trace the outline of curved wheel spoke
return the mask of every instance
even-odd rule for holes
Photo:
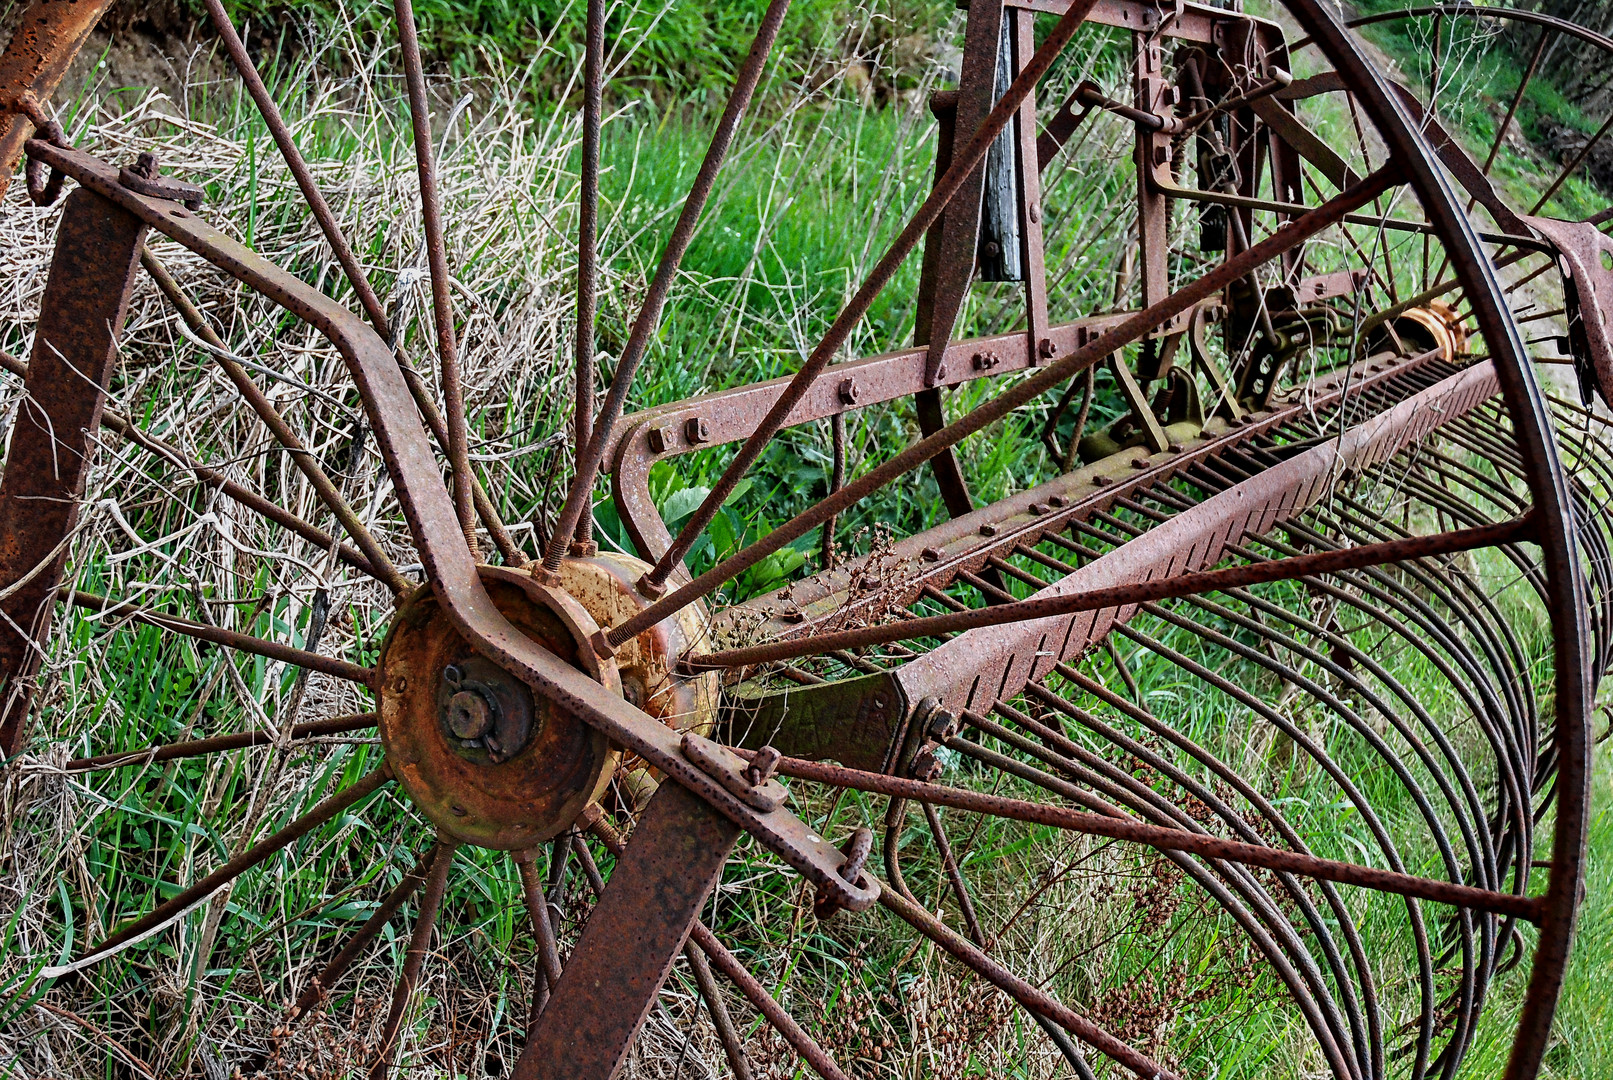
[[[63,767],[69,771],[86,771],[149,764],[206,755],[251,747],[277,744],[276,733],[261,730],[153,746],[144,750],[124,751],[71,760]],[[379,714],[367,713],[294,724],[287,737],[291,743],[376,728]]]

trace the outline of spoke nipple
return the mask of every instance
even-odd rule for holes
[[[596,655],[602,659],[610,659],[615,657],[616,651],[604,629],[596,629],[589,639],[590,644]]]
[[[648,572],[639,578],[635,585],[636,592],[648,599],[657,600],[666,593],[665,583],[654,581]]]
[[[599,544],[591,539],[584,541],[573,541],[568,550],[568,554],[574,558],[591,558],[597,555],[599,551]]]
[[[550,569],[541,562],[535,561],[530,566],[530,576],[539,584],[551,587],[557,587],[561,584],[558,573]]]

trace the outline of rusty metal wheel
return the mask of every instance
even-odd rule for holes
[[[1286,0],[1307,40],[1233,9],[1114,0],[973,0],[957,90],[937,94],[933,190],[794,375],[624,414],[669,295],[790,4],[773,0],[599,404],[594,336],[605,4],[590,0],[583,101],[572,483],[539,548],[522,549],[490,467],[476,480],[424,74],[407,1],[397,5],[422,200],[439,384],[424,379],[218,1],[207,7],[362,315],[210,223],[200,191],[143,157],[120,168],[71,147],[45,103],[100,7],[39,0],[2,60],[8,146],[27,137],[29,195],[48,205],[71,179],[29,362],[4,361],[22,381],[0,495],[0,662],[7,771],[112,778],[205,763],[214,818],[100,857],[104,879],[61,883],[63,956],[28,975],[27,993],[94,974],[113,955],[194,956],[199,987],[217,934],[261,947],[299,927],[282,1025],[241,1033],[242,1069],[293,1070],[299,1026],[322,1009],[344,1009],[367,1075],[392,1075],[405,1060],[451,1072],[460,1046],[509,1036],[419,1029],[412,1019],[451,885],[497,872],[519,877],[534,944],[530,1002],[514,1011],[513,1076],[607,1078],[620,1071],[681,957],[732,1074],[849,1071],[960,1075],[981,1046],[1037,1075],[1455,1075],[1502,975],[1518,965],[1507,1077],[1538,1072],[1572,939],[1586,840],[1591,706],[1613,631],[1605,501],[1613,479],[1590,394],[1613,390],[1609,210],[1574,223],[1543,216],[1563,177],[1522,214],[1416,95],[1388,83],[1319,0]],[[56,657],[99,624],[180,653],[210,643],[251,727],[162,738],[135,721],[65,760],[37,755],[72,726],[49,692]],[[285,459],[272,498],[231,466],[263,441],[212,430],[158,438],[143,418],[103,408],[140,266]],[[275,304],[338,350],[350,381],[283,407],[151,250],[159,234]],[[763,537],[706,555],[698,545],[770,445],[815,437],[821,421],[833,432],[829,486]],[[203,595],[172,539],[224,501],[293,538],[264,597]],[[157,603],[87,592],[105,570],[76,545],[102,430],[167,477],[154,511],[96,550]],[[922,241],[915,346],[847,360],[859,323]],[[273,893],[276,869],[332,845],[352,852],[349,878],[258,918],[229,897]],[[903,451],[848,464],[846,417],[911,402],[921,436]],[[367,1020],[348,974],[411,904],[416,912],[396,982]],[[693,455],[721,472],[673,536],[651,497],[651,470]],[[1543,391],[1518,323],[1561,319],[1584,407]],[[385,465],[367,486],[328,469],[309,437],[363,420]],[[1049,450],[1039,476],[981,475],[979,446],[1034,417]],[[852,515],[894,492],[935,510],[917,529],[859,549]],[[731,584],[786,548],[813,544],[824,565],[749,597]],[[337,570],[390,603],[368,626],[329,628]],[[1523,13],[1450,5],[1405,14],[1446,28],[1520,19],[1555,35],[1587,32]],[[601,472],[635,554],[600,552],[591,511]],[[1321,99],[1354,122],[1355,147],[1330,146],[1302,118]],[[744,920],[716,888],[737,846],[756,885]],[[1121,44],[1131,105],[1082,63]],[[290,760],[321,762],[316,797],[279,798]],[[357,894],[369,918],[345,937],[315,916]],[[576,879],[595,896],[575,934],[557,920]],[[240,657],[285,676],[260,696],[242,679]],[[792,971],[803,989],[772,995],[750,966]],[[861,975],[872,951],[890,954],[878,986]],[[236,546],[243,582],[264,553]],[[789,926],[784,946],[745,926]],[[970,487],[1010,493],[978,506]]]

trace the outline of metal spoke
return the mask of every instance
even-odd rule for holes
[[[735,456],[698,509],[690,517],[676,539],[640,584],[641,593],[658,596],[670,575],[789,416],[790,412],[839,350],[911,252],[984,160],[996,138],[1019,112],[1019,108],[1086,19],[1098,0],[1075,0],[993,108],[969,143],[955,155],[950,167],[850,301]]]
[[[977,628],[1087,611],[1124,608],[1134,604],[1314,575],[1344,571],[1528,540],[1533,534],[1531,519],[1522,517],[1500,524],[1304,555],[1218,570],[1181,574],[1156,580],[998,604],[979,609],[911,619],[885,625],[822,634],[690,657],[684,662],[693,669],[752,666],[795,657],[954,633]]]
[[[314,808],[274,834],[243,852],[202,879],[104,940],[72,966],[76,967],[103,959],[123,947],[161,928],[215,891],[365,798],[391,779],[390,767],[382,765],[348,787],[324,800]]]
[[[534,862],[534,852],[522,851],[514,855],[522,883],[524,903],[538,944],[539,970],[534,981],[534,990],[527,1025],[529,1038],[543,1009],[560,978],[561,966],[555,929],[550,917],[550,907]]]
[[[707,594],[813,528],[951,446],[1001,418],[1226,287],[1231,283],[1332,225],[1352,209],[1364,205],[1395,182],[1396,170],[1391,166],[1372,174],[1328,203],[1295,220],[1152,307],[1125,319],[1098,339],[1076,349],[1072,354],[1043,368],[985,404],[870,471],[814,506],[649,606],[608,633],[608,641],[615,648]]]
[[[152,746],[144,750],[124,751],[71,760],[63,767],[69,771],[87,771],[157,763],[264,745],[278,745],[277,734],[264,730]],[[294,724],[287,737],[290,743],[375,728],[378,722],[378,714],[368,713]]]
[[[451,294],[451,287],[432,142],[429,101],[411,0],[394,0],[411,116],[422,212],[433,298],[441,387],[446,408],[447,454],[453,475],[454,506],[470,552],[480,551],[476,533],[463,384]]]
[[[410,1000],[417,985],[420,972],[446,891],[447,881],[458,845],[453,840],[439,839],[407,952],[404,967],[395,986],[378,1049],[369,1071],[370,1080],[386,1080],[396,1053],[399,1033]]]
[[[300,536],[321,551],[335,550],[338,559],[380,581],[379,574],[370,562],[353,547],[246,488],[229,480],[223,473],[196,460],[177,447],[144,431],[118,411],[103,408],[100,422],[102,427],[119,435],[150,453],[192,473],[198,480],[211,486],[244,507]],[[29,368],[27,363],[0,351],[0,366],[25,379]]]
[[[674,230],[670,236],[613,375],[612,382],[587,445],[578,447],[574,478],[544,553],[544,568],[551,573],[557,571],[584,512],[591,505],[594,482],[614,426],[621,415],[639,367],[655,333],[679,266],[692,240],[733,139],[747,111],[791,0],[771,0],[750,48]]]
[[[605,0],[587,0],[580,187],[575,356],[576,367],[573,423],[576,454],[590,441],[595,403],[595,345],[600,151],[604,54]],[[592,514],[579,514],[570,551],[575,557],[594,554]]]
[[[280,113],[219,0],[206,0],[209,14],[229,54],[331,248],[371,322],[383,339],[396,346],[396,339],[381,302],[323,196]],[[476,510],[507,563],[518,566],[526,562],[473,473],[471,475]],[[436,409],[429,387],[400,356],[399,364],[408,379],[412,396],[440,446],[449,447],[448,429]]]
[[[317,495],[353,539],[377,574],[398,595],[413,589],[414,583],[403,577],[327,475],[315,456],[306,448],[287,422],[242,366],[230,357],[225,343],[212,329],[169,272],[146,246],[141,251],[141,263],[192,332],[217,350],[212,356],[303,474]]]
[[[1506,134],[1536,72],[1553,31],[1551,27],[1542,27],[1535,49],[1520,81],[1518,89],[1511,101],[1503,119],[1497,129],[1497,133],[1481,169],[1483,175],[1488,176],[1501,147],[1505,141]]]
[[[64,585],[57,596],[60,601],[117,618],[139,622],[244,652],[262,656],[369,686],[372,678],[372,670],[349,662],[246,634],[221,628],[125,602],[118,602]]]
[[[1342,883],[1359,885],[1380,891],[1538,922],[1542,914],[1539,899],[1425,878],[1266,847],[1142,824],[1124,819],[975,792],[787,757],[779,759],[778,771],[783,775],[891,797],[916,800],[1098,836],[1139,843],[1163,851],[1174,851]]]
[[[1162,1066],[995,962],[975,945],[953,931],[894,888],[883,888],[880,894],[881,903],[970,969],[997,987],[1035,1015],[1046,1017],[1145,1080],[1179,1080],[1178,1075]]]
[[[427,852],[423,859],[403,876],[400,882],[385,898],[357,932],[353,934],[321,973],[312,980],[299,996],[288,1015],[288,1021],[294,1021],[304,1016],[324,1000],[354,961],[380,933],[425,880],[444,853],[453,854],[440,842],[436,842]]]
[[[1613,127],[1613,112],[1608,117],[1568,164],[1564,166],[1544,192],[1532,206],[1527,215],[1531,217],[1537,215],[1551,197],[1558,189],[1580,166]]]

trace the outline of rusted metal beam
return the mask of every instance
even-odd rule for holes
[[[752,666],[800,656],[928,637],[1079,612],[1126,608],[1142,603],[1356,569],[1528,540],[1532,534],[1529,518],[1518,518],[1499,524],[1304,555],[1217,570],[1185,573],[1149,581],[1091,589],[1073,594],[1053,595],[962,612],[904,620],[881,626],[834,632],[690,657],[685,663],[692,670]]]
[[[860,478],[688,583],[661,598],[610,632],[609,640],[614,648],[713,590],[873,492],[1093,364],[1116,349],[1143,337],[1267,262],[1335,224],[1348,212],[1366,203],[1396,183],[1399,175],[1392,162],[1329,202],[1290,223],[1152,307],[1124,320],[1107,337],[1087,344],[1016,384],[993,400],[863,474]]]
[[[62,217],[27,374],[0,485],[0,584],[9,593],[0,604],[0,694],[0,753],[11,755],[21,746],[43,642],[48,636],[56,594],[78,520],[95,439],[113,369],[146,226],[135,216],[92,192],[80,190],[70,195]]]
[[[662,784],[636,828],[562,973],[512,1074],[518,1080],[611,1080],[627,1055],[740,833],[735,825],[678,784]]]
[[[1497,380],[1487,361],[1465,369],[1341,434],[1271,467],[1159,525],[1042,590],[1039,598],[1108,588],[1199,571],[1219,561],[1227,543],[1265,532],[1328,495],[1338,467],[1363,469],[1379,463],[1442,424],[1463,414],[1496,394]],[[1116,622],[1128,622],[1136,609],[1125,605],[965,632],[892,673],[909,702],[935,697],[952,710],[976,709],[1046,675],[1059,662],[1100,641]]]

